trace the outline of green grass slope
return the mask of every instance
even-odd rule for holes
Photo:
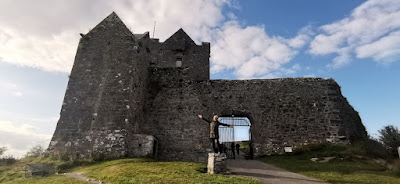
[[[60,175],[54,175],[49,177],[41,178],[25,178],[24,170],[27,163],[39,162],[44,163],[55,165],[60,165],[64,163],[59,160],[53,160],[46,158],[25,158],[18,161],[11,165],[5,166],[0,166],[0,183],[3,184],[87,184],[87,182],[77,180]]]
[[[130,159],[123,159],[92,163],[88,165],[73,167],[67,170],[60,172],[78,172],[83,173],[87,177],[95,179],[103,182],[116,184],[141,183],[169,184],[192,183],[221,183],[244,184],[258,184],[261,182],[248,178],[240,177],[216,174],[217,175],[210,175],[202,172],[206,167],[206,163],[178,162],[157,162],[150,159],[138,158],[134,158]],[[80,184],[89,182],[83,181],[79,181],[65,176],[61,174],[43,178],[25,178],[23,170],[26,163],[31,162],[44,162],[59,165],[59,161],[53,161],[46,159],[38,160],[21,160],[14,164],[9,166],[0,166],[0,183],[5,183],[9,184],[14,183],[43,184],[75,183]]]
[[[202,170],[207,166],[203,163],[181,162],[154,162],[148,159],[119,159],[121,160],[109,161],[98,164],[73,169],[74,172],[84,172],[86,176],[97,179],[104,182],[125,184],[132,183],[174,183],[230,183],[234,184],[245,183],[259,183],[258,181],[247,178],[241,178],[233,176],[219,175],[210,175],[200,172]]]
[[[61,176],[57,175],[59,176],[53,176],[42,178],[27,178],[21,177],[15,178],[11,180],[7,181],[1,184],[87,184],[90,182],[76,180],[76,179],[69,178],[65,176]]]
[[[312,145],[309,150],[303,151],[289,155],[281,155],[269,156],[259,159],[265,162],[287,170],[315,178],[334,184],[386,184],[400,184],[400,173],[397,171],[389,170],[388,168],[373,161],[373,159],[365,155],[360,155],[360,151],[350,147],[334,145]],[[328,162],[312,162],[310,158],[323,158],[326,157],[335,157]]]

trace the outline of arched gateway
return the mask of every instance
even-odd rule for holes
[[[197,45],[181,28],[164,42],[149,37],[148,33],[134,34],[128,29],[115,13],[112,13],[86,35],[82,34],[68,84],[58,123],[49,147],[53,155],[66,156],[81,158],[92,157],[111,158],[156,155],[160,160],[205,161],[210,144],[207,136],[208,128],[207,124],[197,118],[197,114],[209,115],[215,113],[224,116],[247,117],[251,123],[251,139],[253,154],[256,157],[276,152],[283,152],[284,147],[290,146],[295,149],[301,145],[316,142],[347,142],[366,138],[366,133],[358,114],[341,94],[339,85],[333,79],[309,78],[295,78],[264,80],[210,80],[209,75],[210,43],[204,43]]]
[[[219,127],[219,141],[223,146],[223,152],[227,154],[228,159],[235,159],[239,157],[239,155],[244,156],[249,159],[253,158],[253,152],[251,138],[251,125],[250,120],[246,117],[236,117],[234,115],[230,116],[219,117],[219,121],[226,124],[233,125],[233,127],[225,127],[223,126]]]

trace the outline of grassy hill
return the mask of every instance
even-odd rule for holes
[[[295,153],[291,154],[270,156],[262,158],[260,160],[284,169],[335,184],[365,184],[369,183],[374,184],[400,184],[400,170],[399,160],[389,160],[389,162],[382,159],[375,158],[367,153],[361,148],[354,146],[350,146],[327,144],[320,145],[311,145]],[[311,161],[312,157],[314,161]]]
[[[57,165],[61,169],[60,173],[82,173],[82,175],[96,180],[108,183],[181,183],[231,183],[235,184],[248,183],[260,183],[254,179],[225,175],[209,175],[204,172],[206,167],[206,163],[180,162],[160,162],[144,158],[139,158],[121,159],[110,161],[73,163],[38,157],[40,158],[24,158],[9,166],[0,166],[0,183],[49,184],[47,183],[58,184],[76,184],[89,183],[86,179],[82,180],[77,180],[66,175],[62,174],[52,176],[44,178],[25,178],[23,170],[26,163],[32,163],[39,162]],[[368,183],[379,184],[400,184],[400,159],[381,159],[373,156],[378,154],[370,154],[371,151],[352,145],[344,145],[322,144],[320,145],[309,145],[291,154],[268,156],[260,159],[260,160],[294,172],[335,184],[351,183],[352,184],[364,184]],[[377,147],[372,147],[372,152],[377,151]]]
[[[94,178],[98,181],[109,183],[167,183],[227,183],[240,184],[244,183],[252,184],[260,183],[257,181],[252,179],[225,175],[209,175],[202,172],[206,167],[206,163],[178,162],[157,162],[150,159],[136,158],[132,159],[123,159],[93,163],[89,165],[73,167],[64,172],[78,172],[90,178]],[[61,162],[47,159],[31,160],[21,160],[9,166],[0,166],[0,183],[4,183],[8,184],[13,183],[44,184],[53,183],[51,184],[66,183],[90,183],[86,181],[80,181],[66,176],[62,174],[52,176],[44,178],[25,178],[23,172],[24,165],[28,162],[46,162],[54,164],[59,164]]]

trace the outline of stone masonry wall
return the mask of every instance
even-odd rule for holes
[[[163,68],[176,68],[176,62],[178,58],[182,60],[182,64],[181,68],[185,68],[189,71],[189,76],[194,80],[209,80],[209,71],[210,43],[202,43],[202,45],[196,45],[194,41],[181,29],[180,29],[163,43],[159,42],[158,39],[154,39],[150,42],[151,58],[150,62],[152,67]]]
[[[133,139],[132,135],[138,127],[137,122],[143,119],[143,103],[147,87],[145,82],[147,77],[146,49],[139,46],[133,35],[120,20],[116,14],[112,14],[81,38],[73,69],[71,73],[59,120],[49,148],[54,154],[67,155],[74,157],[121,157],[129,155],[129,143]]]
[[[367,134],[358,114],[342,95],[338,84],[333,79],[309,78],[296,78],[265,80],[209,80],[209,60],[210,46],[208,42],[197,46],[181,28],[163,43],[149,37],[148,33],[134,36],[114,12],[81,38],[60,114],[60,118],[48,149],[55,155],[77,158],[88,157],[105,159],[129,156],[148,155],[155,153],[160,160],[196,161],[207,162],[207,153],[211,151],[208,124],[198,118],[196,114],[201,114],[210,119],[213,114],[224,116],[241,116],[249,118],[251,122],[251,133],[254,157],[283,152],[284,146],[291,146],[295,149],[304,144],[319,142],[346,142],[365,139]],[[177,58],[182,59],[182,67],[176,67]],[[151,145],[157,145],[152,151]]]
[[[320,142],[346,142],[352,139],[362,139],[366,137],[365,130],[357,114],[343,97],[340,92],[340,88],[333,79],[310,78],[279,79],[269,80],[218,80],[198,81],[188,80],[185,70],[153,68],[150,75],[152,80],[149,84],[149,94],[146,110],[148,126],[142,128],[145,133],[153,135],[159,139],[159,153],[161,159],[170,160],[186,160],[205,161],[206,150],[210,148],[208,137],[208,124],[197,118],[197,114],[202,114],[209,119],[214,113],[223,116],[243,116],[248,117],[252,124],[251,129],[255,157],[283,151],[284,146],[291,146],[295,148],[304,144]]]

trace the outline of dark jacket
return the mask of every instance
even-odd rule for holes
[[[210,138],[214,138],[218,139],[219,137],[219,129],[218,129],[220,125],[227,126],[231,126],[228,124],[222,123],[217,120],[218,121],[211,121],[204,118],[201,118],[205,121],[209,123],[210,127]]]

